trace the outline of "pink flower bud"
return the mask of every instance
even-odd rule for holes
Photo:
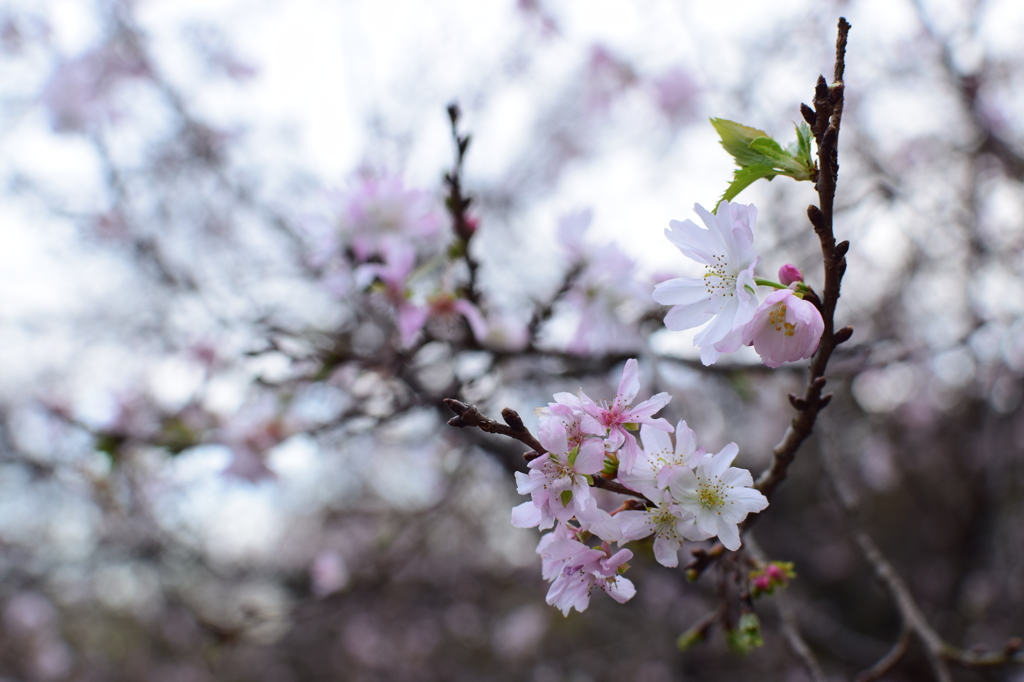
[[[795,282],[803,282],[803,274],[797,267],[791,264],[786,264],[780,268],[778,275],[780,283],[787,286]]]
[[[788,577],[780,567],[774,564],[769,564],[765,570],[766,576],[774,582],[778,582],[783,583],[787,581]]]
[[[771,293],[756,311],[754,317],[743,329],[743,344],[752,345],[768,367],[777,368],[785,362],[791,362],[811,357],[817,348],[824,326],[821,314],[813,304],[802,299],[789,289],[781,289]]]
[[[770,578],[766,575],[760,575],[753,579],[753,585],[756,591],[767,591],[771,586],[771,582]]]

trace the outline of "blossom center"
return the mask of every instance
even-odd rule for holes
[[[712,484],[711,482],[701,482],[698,488],[698,498],[702,506],[709,509],[716,509],[721,507],[725,504],[722,487],[721,485]]]
[[[768,315],[769,324],[777,331],[782,331],[786,337],[790,337],[794,336],[796,326],[785,321],[787,310],[787,306],[783,304],[770,311]]]
[[[733,296],[736,285],[736,276],[727,272],[728,261],[725,256],[718,255],[714,255],[712,264],[706,265],[707,272],[703,275],[708,294],[713,297],[726,295]]]

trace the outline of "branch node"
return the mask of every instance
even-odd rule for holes
[[[456,416],[447,421],[447,425],[459,428],[463,428],[469,426],[469,424],[463,420],[462,416]]]
[[[461,416],[471,407],[457,400],[448,398],[444,398],[443,401],[454,413]]]
[[[848,240],[845,240],[838,243],[833,251],[833,257],[835,260],[839,260],[843,258],[847,254],[850,244]]]
[[[830,403],[834,393],[830,393],[825,395],[820,399],[818,408],[819,410],[823,409]]]
[[[854,330],[852,326],[846,326],[837,331],[833,336],[833,340],[836,345],[847,342],[852,336]]]
[[[829,94],[829,90],[828,85],[823,75],[819,75],[815,88],[815,100],[823,100],[827,98]]]
[[[788,397],[791,404],[794,408],[800,411],[806,410],[808,404],[803,398],[799,397],[792,393],[788,393]]]
[[[523,458],[528,462],[532,461],[540,457],[542,455],[532,450],[523,454]]]
[[[526,431],[526,428],[519,414],[515,410],[506,407],[502,409],[501,414],[504,421],[513,431],[520,432]]]
[[[825,220],[824,215],[819,207],[813,204],[808,206],[807,213],[809,219],[816,231],[822,231],[825,227]]]
[[[802,116],[807,123],[812,126],[816,123],[816,115],[812,108],[808,105],[803,102],[800,106],[800,112]]]
[[[826,130],[823,140],[823,146],[831,147],[831,146],[835,145],[838,135],[838,128],[834,125],[830,124]]]

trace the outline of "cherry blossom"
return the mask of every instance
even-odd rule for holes
[[[674,446],[669,435],[646,424],[641,426],[640,433],[643,450],[630,473],[619,469],[618,480],[628,487],[652,499],[657,498],[668,485],[669,478],[675,470],[681,467],[693,467],[700,463],[706,454],[704,448],[697,448],[695,434],[688,427],[686,421],[682,420],[676,425]]]
[[[620,536],[618,528],[608,513],[600,509],[589,491],[590,477],[604,468],[604,447],[599,439],[587,439],[579,446],[571,447],[564,426],[556,421],[549,421],[539,430],[539,441],[549,452],[529,462],[530,474],[516,473],[517,489],[520,494],[530,494],[533,499],[514,508],[512,512],[512,524],[517,527],[550,527],[556,522],[566,522],[575,517],[583,528],[609,541],[617,541]]]
[[[642,539],[654,534],[655,538],[653,546],[656,560],[664,566],[672,568],[678,566],[678,552],[682,545],[683,539],[694,540],[704,540],[712,535],[697,527],[694,515],[680,506],[666,489],[655,497],[655,506],[642,511],[632,510],[618,512],[614,517],[622,532],[621,542]]]
[[[790,289],[781,289],[771,293],[757,310],[754,317],[743,329],[743,342],[747,345],[753,345],[766,366],[776,368],[787,362],[810,358],[817,349],[824,327],[823,318],[815,305],[803,299]]]
[[[734,204],[723,201],[714,215],[698,204],[693,207],[708,228],[701,228],[691,221],[671,221],[665,236],[687,257],[705,265],[705,275],[698,279],[675,279],[656,284],[652,299],[661,304],[674,306],[665,317],[666,328],[678,331],[706,325],[694,338],[694,343],[701,348],[701,360],[706,365],[713,364],[723,352],[735,352],[742,344],[741,333],[744,325],[751,320],[758,306],[753,271],[760,261],[753,248],[753,228],[756,218],[756,208],[752,205]]]
[[[673,430],[669,422],[663,418],[654,419],[653,415],[672,399],[668,393],[660,393],[634,407],[630,404],[639,390],[638,364],[636,359],[628,359],[625,365],[616,396],[609,405],[604,400],[600,405],[588,397],[581,391],[578,404],[585,415],[582,420],[582,428],[588,433],[599,435],[606,439],[606,448],[611,452],[619,451],[620,468],[628,473],[632,470],[640,451],[634,435],[628,431],[637,428],[642,424],[647,424],[656,429],[669,432]]]
[[[758,491],[752,488],[753,480],[749,471],[729,466],[738,454],[738,445],[730,443],[718,453],[706,459],[693,470],[686,468],[679,469],[671,477],[669,487],[672,495],[683,509],[694,514],[698,528],[711,535],[716,535],[727,549],[736,550],[741,546],[738,525],[751,512],[759,512],[768,506],[767,498]]]
[[[553,581],[546,598],[546,603],[559,608],[566,617],[572,608],[582,613],[588,606],[591,593],[595,584],[621,604],[634,597],[636,590],[631,581],[621,576],[620,571],[625,563],[634,556],[630,550],[622,549],[613,554],[606,544],[599,549],[588,547],[577,540],[566,537],[569,531],[556,531],[543,537],[537,549],[542,558],[546,578]]]

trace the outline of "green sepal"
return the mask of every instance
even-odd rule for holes
[[[600,474],[605,475],[614,476],[618,470],[618,462],[615,458],[606,457],[604,460],[604,466]]]
[[[630,423],[623,423],[624,428],[629,431],[637,431],[641,428],[639,423],[628,422]]]
[[[576,460],[579,454],[579,445],[570,450],[567,456],[569,465],[574,466]]]
[[[560,493],[559,498],[563,505],[563,507],[567,507],[571,500],[572,500],[573,494],[571,490],[565,490]]]

